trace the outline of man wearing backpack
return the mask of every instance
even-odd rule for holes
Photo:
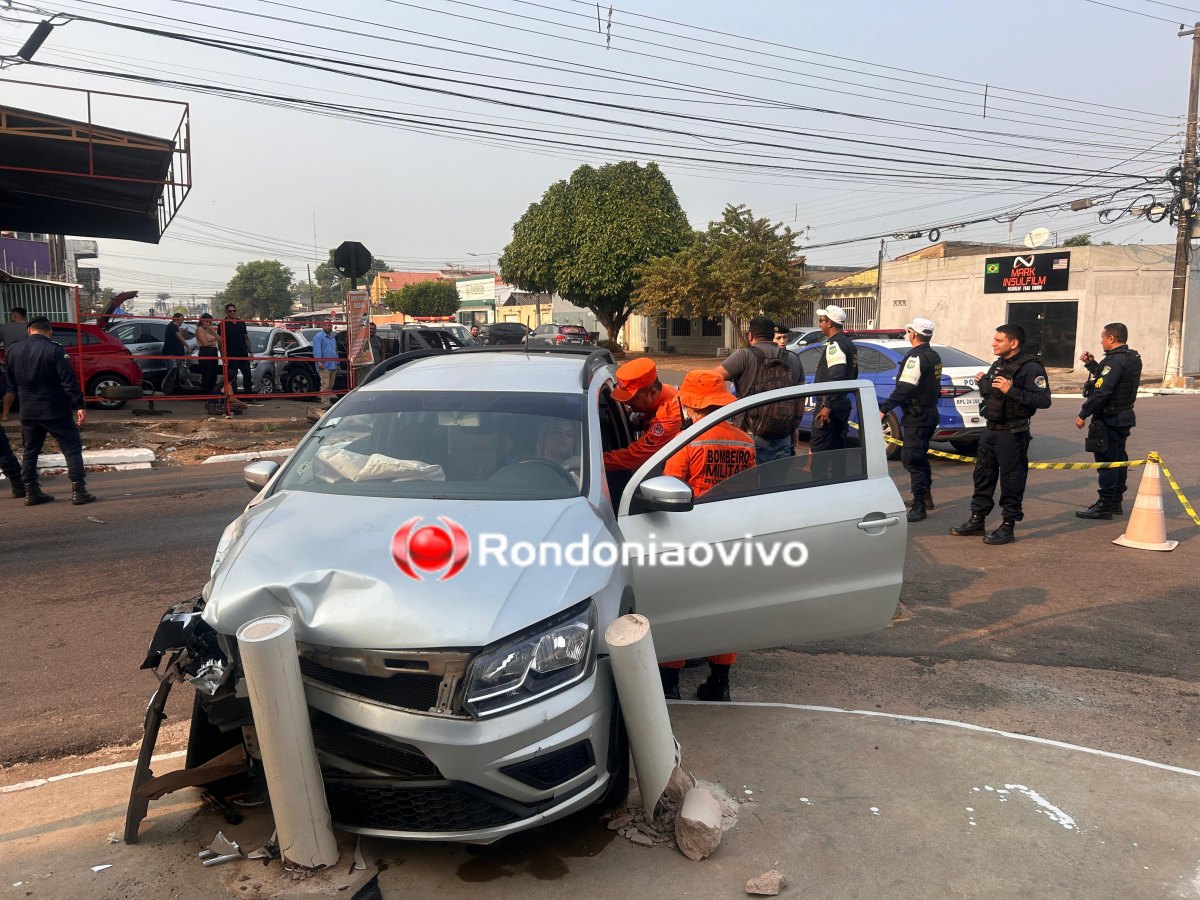
[[[775,324],[765,316],[755,316],[750,321],[747,336],[749,346],[735,351],[716,369],[723,379],[735,382],[738,398],[805,383],[802,363],[796,355],[774,343]],[[773,460],[793,456],[797,424],[803,412],[802,401],[790,400],[759,406],[733,423],[752,435],[756,449],[756,465],[760,466]]]

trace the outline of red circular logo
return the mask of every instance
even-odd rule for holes
[[[424,579],[415,569],[427,572],[445,570],[438,580],[444,581],[457,575],[465,566],[470,554],[470,542],[465,530],[456,522],[446,517],[439,517],[445,528],[432,525],[416,528],[422,517],[414,517],[403,524],[394,535],[391,544],[392,556],[398,568],[408,577],[420,581]]]

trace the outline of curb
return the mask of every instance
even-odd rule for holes
[[[215,455],[204,460],[202,464],[259,460],[264,459],[285,459],[296,449],[292,447],[275,450],[256,452],[256,451]]]

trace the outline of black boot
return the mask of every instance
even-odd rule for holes
[[[927,514],[925,499],[922,497],[914,497],[910,508],[906,516],[907,522],[913,522],[920,521],[926,518]]]
[[[936,509],[931,493],[927,493],[922,497],[926,510],[931,511]],[[906,507],[911,507],[912,501],[906,502]],[[913,500],[917,499],[917,495],[914,495]]]
[[[24,502],[26,506],[35,506],[53,501],[54,497],[43,492],[37,480],[24,483],[25,497]]]
[[[710,663],[710,674],[707,680],[697,687],[697,697],[703,701],[730,701],[729,682],[729,676],[730,666]]]
[[[985,518],[977,513],[972,512],[968,520],[959,526],[950,529],[951,534],[957,536],[977,536],[985,534]]]
[[[18,499],[26,497],[26,489],[19,476],[8,476],[9,478],[12,497]]]
[[[71,503],[74,505],[82,505],[93,502],[97,499],[94,495],[87,491],[85,482],[82,480],[77,482],[72,482],[72,490]]]
[[[983,538],[983,542],[990,545],[995,545],[1006,544],[1015,542],[1014,530],[1015,524],[1014,519],[1004,518],[999,528],[988,534]]]
[[[660,679],[665,699],[676,700],[681,699],[679,687],[679,677],[680,669],[659,666]]]
[[[1075,516],[1082,519],[1105,520],[1111,520],[1115,515],[1123,515],[1123,508],[1120,500],[1110,501],[1100,499],[1084,510],[1075,511]]]

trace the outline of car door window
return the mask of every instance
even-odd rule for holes
[[[812,383],[815,379],[816,370],[822,354],[824,353],[824,344],[806,349],[799,354],[805,374],[807,383]]]
[[[142,342],[142,329],[140,325],[136,323],[126,323],[113,330],[111,333],[124,344],[130,344]]]
[[[857,347],[859,372],[864,373],[874,373],[883,371],[881,364],[882,354],[874,348],[858,345]]]
[[[143,323],[141,342],[161,342],[165,341],[166,323]]]

